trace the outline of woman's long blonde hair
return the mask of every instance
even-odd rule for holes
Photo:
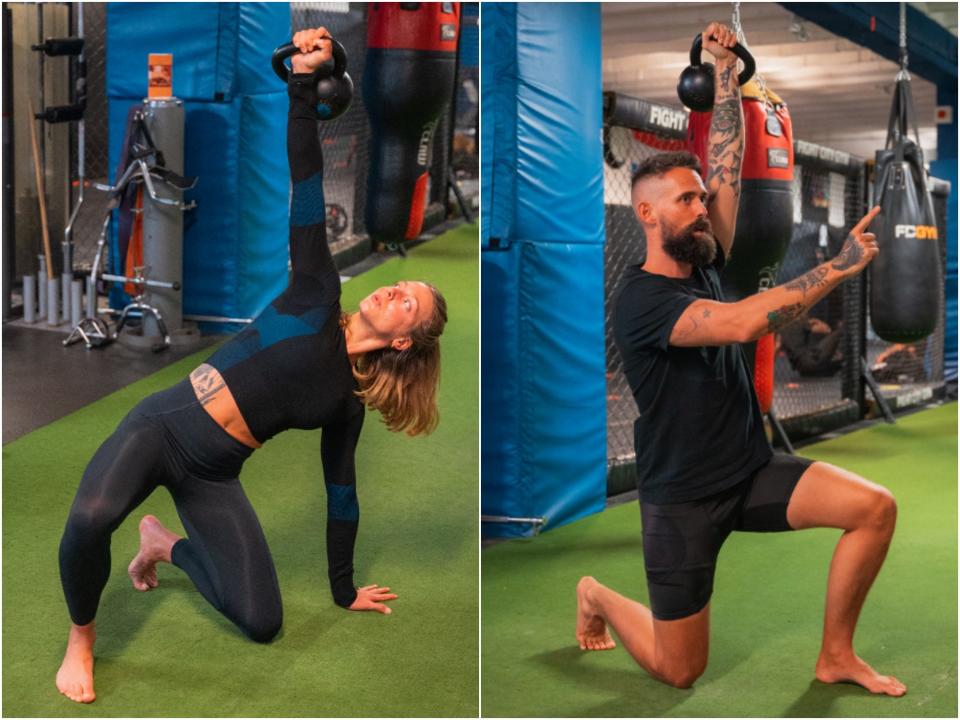
[[[368,407],[379,411],[388,428],[395,432],[405,431],[408,436],[430,433],[437,427],[439,416],[436,400],[440,375],[440,349],[439,340],[447,320],[447,309],[444,297],[434,286],[427,284],[433,294],[434,310],[429,320],[414,329],[410,335],[411,343],[405,350],[397,350],[390,346],[363,354],[353,367],[353,373],[360,387],[357,394]],[[340,323],[345,324],[347,316],[345,314]]]

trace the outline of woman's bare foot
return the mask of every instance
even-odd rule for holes
[[[898,697],[904,695],[907,690],[906,686],[894,677],[881,675],[865,662],[851,652],[841,657],[834,657],[821,653],[817,663],[815,673],[818,680],[825,683],[848,682],[858,684],[873,693],[882,694]]]
[[[171,562],[171,553],[173,545],[181,538],[163,526],[155,516],[145,515],[139,523],[140,541],[139,552],[133,559],[128,567],[128,573],[135,589],[145,592],[158,587],[156,568],[158,562]]]
[[[94,658],[93,649],[96,635],[94,621],[84,626],[72,625],[64,658],[56,676],[56,685],[60,692],[75,702],[90,703],[95,700],[93,677]]]
[[[602,617],[595,612],[589,596],[592,589],[599,584],[594,578],[585,575],[578,583],[576,591],[577,595],[577,606],[576,637],[582,650],[608,650],[617,647],[608,631],[606,623]]]

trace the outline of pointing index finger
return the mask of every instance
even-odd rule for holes
[[[873,220],[881,211],[880,206],[874,206],[861,220],[852,230],[852,232],[859,233],[865,230]]]

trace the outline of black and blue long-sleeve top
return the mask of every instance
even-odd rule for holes
[[[287,87],[290,100],[287,128],[287,149],[292,185],[289,238],[292,273],[288,287],[247,327],[205,361],[220,372],[254,438],[261,443],[286,429],[322,429],[321,454],[328,501],[327,539],[328,571],[334,601],[347,608],[357,597],[353,577],[353,556],[359,513],[356,491],[354,456],[364,417],[364,406],[355,393],[357,387],[349,361],[344,333],[340,326],[340,279],[327,244],[323,187],[323,161],[316,121],[316,91],[310,75],[293,74]]]

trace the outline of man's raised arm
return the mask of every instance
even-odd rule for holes
[[[709,194],[708,213],[715,237],[723,249],[725,256],[729,257],[734,237],[740,192],[740,179],[744,145],[743,114],[737,72],[737,56],[729,49],[736,45],[736,34],[722,23],[711,23],[703,33],[703,48],[716,57],[715,96],[708,141],[708,163],[706,185]]]

